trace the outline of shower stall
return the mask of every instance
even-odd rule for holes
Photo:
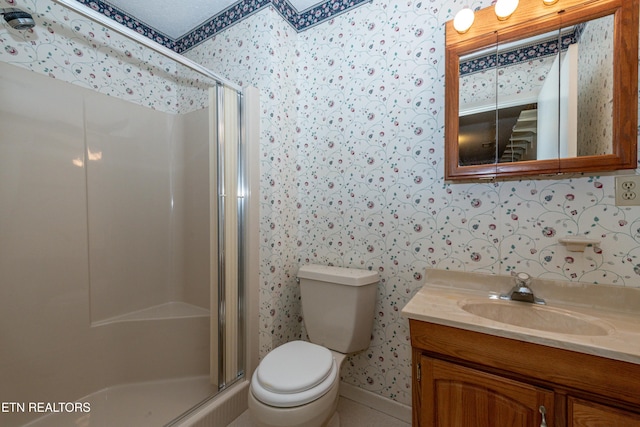
[[[29,35],[0,24],[0,39],[15,48],[17,55],[0,55],[0,370],[0,426],[149,426],[179,425],[245,381],[250,350],[248,308],[253,271],[246,261],[254,232],[250,231],[252,188],[249,180],[247,140],[255,139],[255,129],[246,130],[256,99],[256,90],[242,90],[213,73],[115,24],[96,20],[91,10],[71,10],[63,1],[33,0],[25,3],[37,24]],[[47,31],[59,37],[55,42],[72,43],[79,60],[56,57],[58,48],[43,56],[41,46]],[[117,83],[108,61],[115,62],[124,76]],[[110,43],[101,44],[94,32],[106,33]],[[21,58],[20,51],[33,52]]]

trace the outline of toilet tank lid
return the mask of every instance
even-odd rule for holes
[[[375,283],[379,281],[379,276],[377,272],[361,269],[340,267],[319,265],[310,264],[301,266],[298,272],[298,279],[307,279],[335,283],[354,286],[361,286]]]

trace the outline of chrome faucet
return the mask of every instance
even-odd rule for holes
[[[531,276],[526,273],[523,272],[514,274],[515,285],[508,293],[500,295],[500,299],[505,300],[519,301],[524,302],[538,304],[546,304],[544,300],[535,296],[530,286],[531,280]]]

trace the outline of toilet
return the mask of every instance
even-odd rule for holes
[[[348,354],[364,350],[369,347],[375,311],[378,278],[378,273],[367,270],[317,265],[305,265],[300,268],[298,273],[304,322],[310,342],[302,341],[292,341],[275,348],[264,357],[252,376],[248,399],[249,410],[253,423],[260,427],[339,427],[339,416],[336,410],[339,395],[340,367]]]

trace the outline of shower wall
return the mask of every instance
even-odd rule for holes
[[[181,299],[182,250],[181,246],[183,214],[182,204],[174,201],[173,197],[183,185],[181,173],[175,165],[181,162],[182,143],[181,139],[182,127],[181,117],[162,113],[132,104],[127,105],[127,114],[123,116],[122,101],[111,97],[90,96],[85,105],[87,129],[86,133],[88,158],[87,179],[91,300],[91,316],[94,323],[168,302]]]
[[[0,338],[3,344],[0,353],[0,402],[73,402],[90,393],[115,384],[209,374],[208,266],[207,254],[198,241],[200,234],[208,236],[208,211],[193,213],[191,207],[201,208],[199,198],[208,191],[208,164],[204,172],[188,172],[208,148],[208,121],[206,109],[182,115],[159,112],[0,62],[0,200]],[[17,426],[40,414],[0,413],[0,425]],[[117,322],[103,321],[120,315]],[[187,274],[185,266],[195,267]]]
[[[68,92],[60,85],[47,86],[46,78],[22,81],[23,70],[0,63],[0,126],[3,130],[0,147],[0,294],[0,338],[2,342],[0,372],[0,402],[40,401],[53,396],[64,399],[80,396],[98,384],[98,378],[91,372],[93,360],[100,356],[89,334],[88,278],[86,241],[87,231],[84,169],[73,164],[74,160],[83,161],[82,98]],[[9,426],[20,425],[27,415],[2,413],[0,423]],[[45,93],[56,103],[41,102]]]
[[[188,302],[208,310],[209,276],[209,218],[208,109],[203,109],[180,115],[163,113],[107,96],[93,95],[85,99],[87,153],[89,162],[87,167],[89,242],[92,322],[101,322],[170,302],[184,301],[187,294],[192,295]]]

